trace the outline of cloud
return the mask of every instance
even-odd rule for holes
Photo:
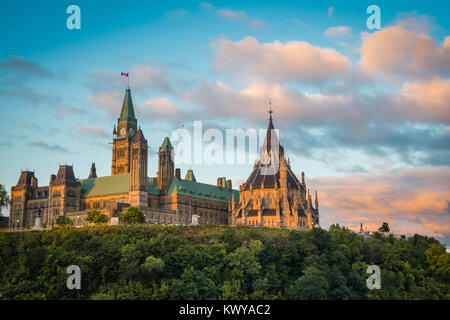
[[[28,76],[45,77],[53,77],[56,75],[46,68],[38,64],[28,60],[22,57],[14,56],[16,55],[12,55],[0,61],[0,70],[12,71],[16,73],[20,73]]]
[[[345,26],[334,26],[336,27],[331,27],[325,30],[324,35],[328,37],[340,37],[349,36],[351,33],[351,27]]]
[[[168,16],[172,18],[182,18],[188,14],[188,11],[184,9],[176,9],[167,13]]]
[[[56,152],[63,153],[69,153],[69,150],[57,144],[49,144],[45,142],[41,141],[32,141],[34,142],[29,142],[27,145],[32,148],[39,149],[46,151]]]
[[[102,128],[94,126],[73,126],[72,129],[73,130],[85,135],[93,136],[98,137],[110,137],[110,135],[105,132]]]
[[[86,96],[87,100],[94,105],[99,107],[105,110],[110,114],[115,115],[119,114],[121,109],[122,103],[122,98],[116,90],[111,92],[100,92],[91,94]]]
[[[380,174],[353,174],[340,177],[323,177],[312,179],[308,182],[315,189],[319,190],[321,217],[327,223],[337,222],[352,226],[356,231],[361,221],[373,231],[385,221],[389,223],[394,233],[402,233],[411,234],[418,232],[441,237],[450,235],[450,213],[449,209],[450,193],[450,167],[421,167],[419,168],[400,168]]]
[[[213,4],[207,2],[203,2],[199,4],[199,7],[205,9],[212,9],[214,7]]]
[[[395,98],[398,106],[398,110],[405,118],[408,114],[410,119],[426,121],[450,122],[450,80],[435,77],[431,79],[417,81],[417,82],[405,82],[398,94]]]
[[[236,11],[229,9],[220,9],[215,11],[217,16],[218,16],[222,18],[227,19],[238,22],[242,22],[247,24],[253,29],[258,30],[262,29],[265,25],[265,21],[259,19],[255,19],[247,15],[245,11]]]
[[[443,43],[438,43],[428,35],[415,33],[399,26],[391,26],[370,34],[363,34],[363,42],[361,48],[361,58],[359,62],[364,71],[373,74],[383,75],[391,79],[398,81],[407,78],[418,78],[432,75],[445,77],[450,75],[450,36],[446,36]]]
[[[150,118],[175,119],[179,119],[184,115],[183,111],[178,108],[175,104],[165,97],[155,97],[150,99],[149,99],[138,106],[140,110],[144,116]]]
[[[173,92],[172,86],[168,78],[171,73],[165,68],[154,66],[140,64],[133,67],[132,70],[133,83],[137,90],[145,89],[145,87],[151,87],[156,88],[161,91],[167,93]]]
[[[85,114],[85,110],[84,110],[80,108],[76,108],[64,106],[59,108],[55,111],[55,116],[58,118],[74,115],[81,115]]]
[[[234,11],[230,9],[219,9],[221,10],[216,10],[217,15],[220,17],[229,19],[237,21],[241,21],[245,19],[247,16],[245,12],[246,11]]]
[[[331,5],[328,9],[328,17],[331,17],[335,10],[336,9],[332,6]]]
[[[304,41],[291,41],[284,43],[277,41],[270,43],[259,43],[258,40],[252,37],[248,37],[236,42],[223,38],[214,41],[212,45],[216,51],[214,57],[213,68],[214,72],[232,73],[236,76],[241,77],[246,77],[275,81],[294,81],[305,82],[324,81],[338,75],[348,72],[351,66],[350,61],[343,55],[338,52],[334,49],[314,46]]]

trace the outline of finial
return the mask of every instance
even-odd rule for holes
[[[272,121],[272,114],[273,112],[271,106],[272,106],[271,99],[270,97],[269,100],[269,116],[270,114],[269,120]]]

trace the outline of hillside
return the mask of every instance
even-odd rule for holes
[[[379,236],[365,240],[357,234],[339,226],[332,226],[328,232],[317,228],[308,232],[252,227],[184,226],[128,226],[76,228],[58,228],[46,231],[0,233],[0,298],[7,299],[289,299],[450,299],[450,260],[444,246],[434,239],[417,235],[407,239],[397,239]],[[366,285],[367,267],[373,264],[380,266],[382,276],[381,289],[369,291]],[[68,290],[66,283],[68,276],[66,270],[69,265],[78,265],[81,269],[81,290]]]

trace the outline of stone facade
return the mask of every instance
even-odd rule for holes
[[[107,215],[111,224],[116,224],[119,220],[120,213],[131,206],[138,207],[144,214],[148,224],[190,224],[239,225],[278,227],[296,229],[309,229],[319,225],[319,215],[317,193],[313,204],[302,173],[302,181],[299,181],[291,169],[289,160],[285,159],[283,146],[279,145],[271,116],[265,142],[261,149],[260,158],[246,182],[240,186],[240,191],[232,189],[232,182],[224,177],[218,177],[216,186],[197,182],[193,171],[189,169],[183,180],[180,169],[175,169],[173,158],[173,148],[168,137],[164,139],[158,153],[158,172],[156,177],[148,177],[148,144],[135,116],[131,95],[131,90],[127,88],[118,122],[113,131],[111,176],[97,177],[95,164],[93,162],[87,179],[77,179],[72,165],[60,165],[56,175],[51,175],[49,186],[38,186],[38,180],[33,171],[22,171],[17,184],[11,188],[11,203],[9,228],[20,228],[33,227],[36,221],[41,221],[44,226],[50,225],[60,216],[67,216],[78,226],[85,225],[88,212],[95,209]],[[270,172],[266,170],[275,167],[276,171]]]
[[[49,185],[40,187],[33,171],[22,171],[16,186],[11,188],[11,206],[9,224],[9,228],[20,228],[33,227],[37,217],[41,217],[44,226],[54,223],[57,217],[63,215],[73,220],[75,225],[85,225],[88,212],[95,209],[107,215],[111,221],[116,221],[121,212],[132,206],[138,207],[144,214],[147,223],[164,224],[190,224],[194,223],[207,224],[228,224],[231,196],[238,200],[239,192],[231,189],[231,180],[227,186],[216,186],[197,182],[191,169],[182,180],[180,168],[175,171],[172,153],[173,148],[167,136],[159,149],[158,162],[158,172],[156,177],[148,177],[148,144],[135,116],[131,95],[131,90],[127,88],[118,122],[113,131],[111,176],[97,177],[95,163],[92,164],[88,178],[76,180],[73,166],[61,165],[56,175],[51,175]]]
[[[266,137],[260,152],[260,158],[255,164],[252,172],[246,182],[240,186],[239,202],[231,201],[231,225],[244,225],[296,229],[310,229],[319,225],[319,205],[316,191],[315,195],[315,204],[313,205],[309,190],[307,190],[303,171],[302,175],[302,181],[299,181],[291,169],[290,161],[285,159],[284,148],[279,142],[273,123],[272,115],[270,117]]]

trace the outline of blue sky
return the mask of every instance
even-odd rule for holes
[[[60,163],[74,164],[75,173],[79,178],[87,177],[91,161],[96,161],[98,175],[110,174],[112,129],[116,122],[126,84],[119,72],[129,72],[136,114],[152,150],[156,151],[163,138],[182,125],[189,128],[195,120],[203,120],[204,127],[225,128],[264,128],[267,124],[268,96],[273,99],[275,120],[295,173],[304,171],[311,187],[318,190],[325,224],[337,222],[356,228],[361,220],[372,228],[387,219],[399,233],[418,232],[443,237],[450,236],[449,191],[449,82],[448,47],[450,2],[437,1],[213,1],[209,2],[181,1],[15,1],[0,3],[0,36],[3,44],[0,48],[0,167],[0,182],[10,189],[17,181],[21,169],[34,169],[41,185],[47,185],[51,173],[55,173]],[[228,176],[236,188],[250,173],[252,164],[242,165],[181,165],[183,172],[192,167],[198,180],[214,184],[218,176]],[[81,8],[81,30],[68,30],[66,8],[73,3]],[[381,30],[368,30],[366,8],[375,3],[381,8]],[[153,151],[149,159],[149,175],[156,174],[157,158]],[[367,198],[366,205],[354,198]],[[422,186],[409,184],[418,179]],[[377,209],[366,208],[369,202]]]

